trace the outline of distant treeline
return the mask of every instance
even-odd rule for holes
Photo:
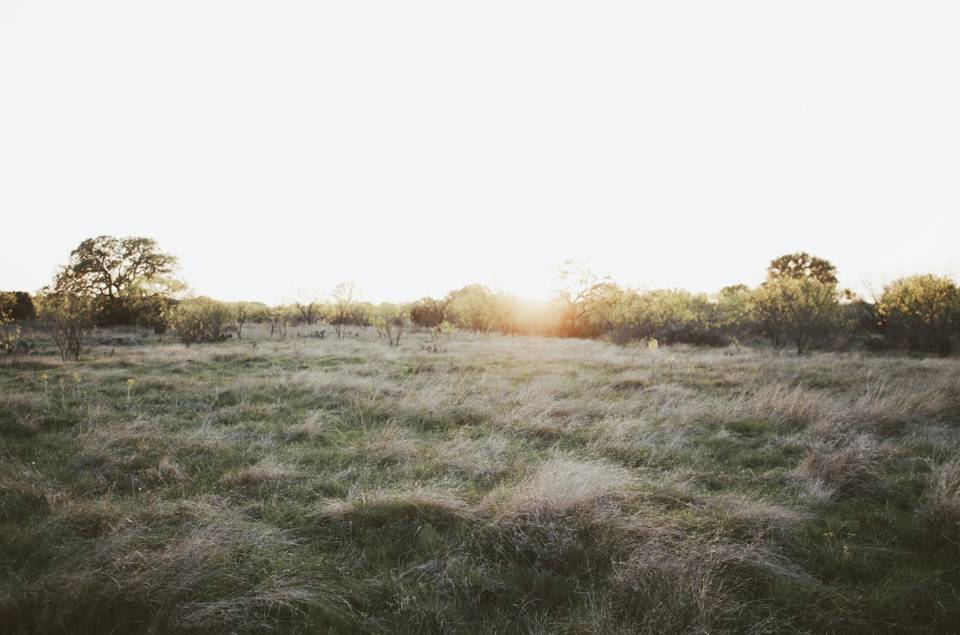
[[[0,293],[0,325],[36,319],[49,326],[64,358],[79,358],[87,332],[94,326],[135,325],[151,328],[160,338],[169,330],[187,345],[242,336],[246,323],[268,324],[271,337],[286,338],[289,325],[311,326],[315,335],[345,336],[348,330],[373,328],[391,345],[398,344],[403,333],[413,325],[439,335],[456,328],[481,333],[528,334],[606,339],[623,344],[640,340],[708,346],[765,342],[779,348],[789,346],[801,353],[814,348],[842,350],[899,350],[949,355],[960,336],[960,291],[952,279],[926,274],[897,279],[871,301],[839,288],[835,268],[829,261],[801,252],[782,256],[769,263],[766,280],[754,289],[745,285],[728,286],[715,294],[696,294],[681,290],[639,290],[627,288],[582,269],[563,272],[563,289],[549,302],[534,303],[478,285],[470,285],[438,298],[423,298],[414,302],[373,304],[359,300],[352,284],[339,284],[327,299],[302,295],[287,305],[271,306],[255,302],[221,302],[209,298],[183,297],[184,284],[172,277],[177,259],[162,252],[152,239],[102,236],[82,242],[51,284],[33,298],[25,292]],[[15,339],[14,330],[6,327],[6,342]]]

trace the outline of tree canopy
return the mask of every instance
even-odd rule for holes
[[[798,252],[781,256],[773,260],[768,267],[768,279],[785,278],[791,278],[795,279],[812,278],[824,284],[833,285],[837,284],[836,267],[829,261],[809,254],[805,252]]]

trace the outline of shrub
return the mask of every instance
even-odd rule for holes
[[[856,438],[848,445],[820,444],[809,449],[801,463],[794,471],[794,476],[803,481],[825,487],[830,491],[844,497],[855,496],[881,497],[884,493],[883,482],[883,452],[877,444],[866,438]]]
[[[445,299],[439,300],[428,297],[425,297],[413,304],[410,309],[410,318],[412,323],[417,326],[424,328],[434,329],[438,328],[447,320],[450,309],[450,299]]]
[[[36,311],[30,294],[25,292],[17,291],[15,292],[0,292],[0,315],[6,314],[7,318],[14,321],[32,320],[36,318]]]
[[[398,346],[405,328],[408,324],[408,312],[403,306],[385,303],[378,306],[373,320],[373,324],[376,329],[378,334],[385,342],[394,347]]]
[[[944,356],[949,355],[952,349],[952,339],[960,325],[960,291],[951,279],[930,275],[919,275],[898,280],[887,286],[877,304],[877,311],[884,329],[895,342],[911,351],[934,352]]]
[[[13,307],[5,307],[0,304],[0,361],[4,361],[10,356],[24,353],[28,348],[27,344],[21,339],[21,330],[19,325],[12,324],[13,320]]]
[[[762,333],[771,339],[774,346],[780,347],[789,342],[794,344],[798,353],[804,352],[819,338],[826,336],[839,321],[839,301],[835,286],[811,277],[804,278],[776,277],[769,279],[754,292],[752,300],[752,313]]]
[[[171,322],[178,335],[179,339],[188,347],[193,343],[223,341],[223,330],[230,322],[232,313],[229,305],[204,297],[199,297],[186,300],[179,304],[173,314]]]
[[[94,303],[90,297],[66,293],[46,292],[38,297],[39,307],[38,316],[50,328],[52,337],[64,361],[71,359],[78,361],[84,352],[86,341],[94,325],[95,313]]]
[[[515,305],[510,297],[493,291],[481,285],[474,284],[450,293],[446,299],[448,310],[447,320],[461,328],[471,330],[477,333],[486,333],[496,330],[506,333],[515,332]]]
[[[289,325],[298,319],[298,311],[294,307],[282,306],[266,309],[265,318],[270,327],[270,338],[276,333],[281,340],[285,340]]]

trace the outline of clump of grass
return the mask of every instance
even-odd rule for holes
[[[955,547],[960,549],[960,460],[953,460],[942,465],[932,472],[922,506],[921,511],[934,537]]]
[[[491,484],[509,469],[508,451],[509,447],[508,441],[501,435],[494,434],[478,439],[472,439],[460,437],[441,444],[437,449],[437,459],[440,463],[484,484]]]
[[[668,534],[660,534],[636,548],[630,558],[618,565],[612,575],[614,604],[621,618],[626,618],[634,632],[651,633],[702,633],[740,630],[749,622],[751,632],[771,632],[783,629],[787,626],[778,612],[773,590],[778,586],[811,587],[813,581],[775,554],[760,547],[703,540],[678,538]]]
[[[300,442],[310,440],[314,440],[322,438],[327,428],[322,417],[317,413],[313,413],[304,420],[304,421],[287,426],[281,434],[283,440],[289,442]]]
[[[419,454],[420,448],[411,431],[405,427],[396,423],[388,423],[382,427],[366,430],[362,436],[354,445],[355,450],[358,455],[375,463],[399,463],[412,460]]]
[[[881,497],[886,493],[884,477],[884,461],[886,454],[876,442],[864,436],[858,436],[845,443],[821,443],[810,448],[799,465],[793,473],[796,478],[812,483],[811,488],[824,492],[830,491],[841,497],[858,496]]]
[[[559,456],[542,463],[531,476],[508,491],[501,501],[495,494],[489,502],[497,508],[499,517],[503,519],[578,514],[589,516],[600,512],[604,505],[626,495],[633,480],[628,470],[616,464],[600,461],[583,461]]]
[[[332,501],[326,504],[319,514],[320,519],[349,523],[352,526],[367,528],[403,524],[413,521],[429,521],[435,524],[443,525],[475,519],[478,515],[466,502],[445,493],[426,490],[416,490],[409,492],[374,492],[361,494],[344,501]]]
[[[719,519],[724,527],[737,538],[754,542],[770,539],[779,541],[790,540],[794,529],[808,516],[799,511],[767,501],[749,498],[741,495],[721,495],[710,498],[707,502],[707,506]]]
[[[165,457],[160,460],[155,468],[151,468],[150,474],[154,480],[162,483],[181,482],[189,479],[182,468],[174,461],[170,457]]]
[[[294,467],[279,462],[274,458],[267,458],[253,465],[229,472],[223,478],[224,483],[229,486],[251,487],[263,484],[295,479],[301,475]]]

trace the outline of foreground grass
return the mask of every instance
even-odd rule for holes
[[[254,334],[249,340],[204,347],[142,345],[98,350],[89,362],[64,365],[45,355],[0,369],[0,631],[9,632],[669,632],[932,632],[956,630],[960,617],[960,361],[829,354],[798,357],[746,350],[644,350],[573,340],[463,337],[439,353],[427,352],[415,336],[395,351],[372,339],[268,341]]]

